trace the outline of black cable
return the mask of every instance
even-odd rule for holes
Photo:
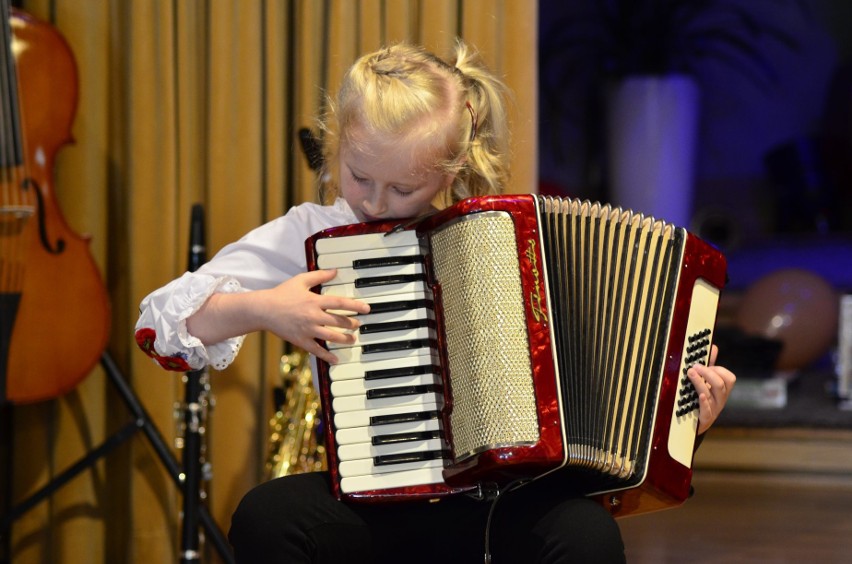
[[[491,503],[486,522],[484,541],[484,564],[491,564],[492,560],[490,545],[490,530],[493,517],[496,509],[497,503],[504,495],[524,485],[530,481],[528,478],[521,478],[510,483],[502,490],[497,490]]]

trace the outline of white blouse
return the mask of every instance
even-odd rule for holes
[[[136,325],[136,341],[163,368],[177,370],[199,369],[207,365],[221,371],[235,359],[244,339],[244,335],[206,346],[187,331],[186,320],[200,308],[212,294],[243,292],[274,287],[292,277],[307,270],[304,241],[315,233],[327,228],[359,222],[346,201],[339,197],[331,207],[308,203],[293,207],[284,215],[253,230],[239,240],[224,247],[208,262],[194,272],[188,272],[144,298],[140,306],[140,316]]]

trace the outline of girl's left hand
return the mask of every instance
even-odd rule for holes
[[[687,375],[697,391],[699,398],[699,416],[698,435],[702,434],[708,430],[716,420],[724,407],[736,381],[736,376],[726,368],[714,365],[718,354],[718,349],[714,344],[711,349],[709,366],[697,364],[688,369]]]

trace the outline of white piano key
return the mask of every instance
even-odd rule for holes
[[[364,299],[379,296],[405,294],[424,290],[425,284],[423,281],[414,281],[359,288],[356,288],[354,283],[348,284],[341,284],[330,286],[323,286],[321,289],[321,294],[325,295],[346,297],[356,299]]]
[[[434,348],[425,346],[418,348],[363,354],[361,347],[338,348],[334,352],[338,359],[338,366],[348,363],[359,363],[371,361],[378,361],[390,359],[402,359],[413,358],[424,354],[428,354]]]
[[[371,314],[357,315],[355,317],[362,325],[376,324],[403,321],[410,321],[422,319],[429,319],[434,320],[434,310],[425,307],[419,308]]]
[[[388,407],[397,408],[398,410],[418,406],[428,402],[437,402],[439,396],[442,395],[432,392],[402,396],[372,399],[368,400],[365,396],[350,396],[333,399],[332,406],[334,413],[338,415],[346,412],[361,411],[373,411],[379,409]]]
[[[433,300],[432,292],[427,288],[422,288],[407,295],[389,295],[375,296],[362,300],[369,304],[375,304],[400,301],[419,300]]]
[[[350,444],[338,446],[337,451],[338,460],[345,461],[371,458],[381,456],[438,451],[448,448],[444,439],[437,438],[435,439],[420,440],[380,445],[373,445],[369,443],[364,443]]]
[[[445,459],[438,459],[403,463],[391,465],[380,465],[376,466],[371,459],[364,459],[341,462],[338,466],[339,473],[342,478],[350,478],[360,476],[365,476],[422,469],[435,468],[441,469],[445,464]]]
[[[437,418],[427,420],[381,425],[373,425],[362,427],[342,429],[336,431],[335,438],[339,445],[369,442],[374,437],[404,433],[440,430],[442,427],[441,420]]]
[[[414,486],[428,484],[440,484],[444,483],[441,467],[428,468],[368,476],[363,476],[341,479],[340,486],[342,492],[347,493]]]
[[[339,237],[333,237],[318,239],[315,245],[315,249],[318,255],[322,255],[338,253],[351,253],[355,251],[383,248],[391,248],[403,246],[420,246],[417,235],[415,230],[408,230],[392,233],[369,233]]]
[[[363,334],[355,330],[341,330],[345,332],[351,332],[355,337],[355,342],[346,344],[342,343],[327,342],[328,350],[356,347],[362,347],[366,345],[370,345],[412,340],[427,339],[437,339],[435,329],[428,327],[417,327],[419,328]]]
[[[338,267],[336,276],[331,280],[323,284],[323,287],[352,283],[359,279],[384,276],[403,275],[414,275],[423,273],[423,266],[420,262],[415,264],[375,267],[364,269],[357,269],[346,267]]]
[[[343,413],[334,413],[334,427],[338,432],[343,429],[350,428],[370,426],[370,418],[374,416],[394,415],[402,413],[423,412],[440,410],[443,406],[443,397],[439,398],[434,397],[430,400],[426,400],[425,396],[411,396],[418,399],[418,402],[401,408],[397,406],[376,408],[377,409],[355,411]],[[434,396],[436,394],[426,394]]]
[[[347,252],[327,254],[321,254],[317,256],[317,265],[320,269],[343,268],[352,267],[355,260],[366,260],[416,256],[420,256],[424,253],[418,245],[409,245],[386,248],[377,248]]]
[[[354,379],[361,379],[365,377],[366,372],[411,367],[430,365],[439,365],[439,360],[437,355],[430,354],[429,349],[415,349],[416,354],[407,357],[357,363],[348,363],[331,365],[329,369],[329,376],[332,381],[338,381]]]
[[[442,381],[441,377],[435,374],[421,374],[417,375],[373,380],[347,380],[332,382],[331,387],[331,393],[334,398],[359,395],[363,396],[370,390],[404,386],[434,384],[441,385]]]
[[[361,300],[370,305],[382,304],[390,302],[422,301],[420,300],[433,301],[433,297],[432,293],[429,289],[424,287],[410,294],[392,294],[368,297]],[[341,310],[329,310],[329,312],[341,315],[356,316],[356,312]]]

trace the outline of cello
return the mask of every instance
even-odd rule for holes
[[[91,372],[106,347],[109,334],[110,307],[106,289],[89,250],[89,238],[78,235],[67,225],[53,193],[53,173],[57,151],[72,140],[71,127],[78,102],[78,82],[76,62],[66,40],[50,25],[22,11],[9,7],[9,0],[0,0],[0,17],[2,30],[0,64],[0,222],[0,403],[30,403],[55,398],[73,389]]]

